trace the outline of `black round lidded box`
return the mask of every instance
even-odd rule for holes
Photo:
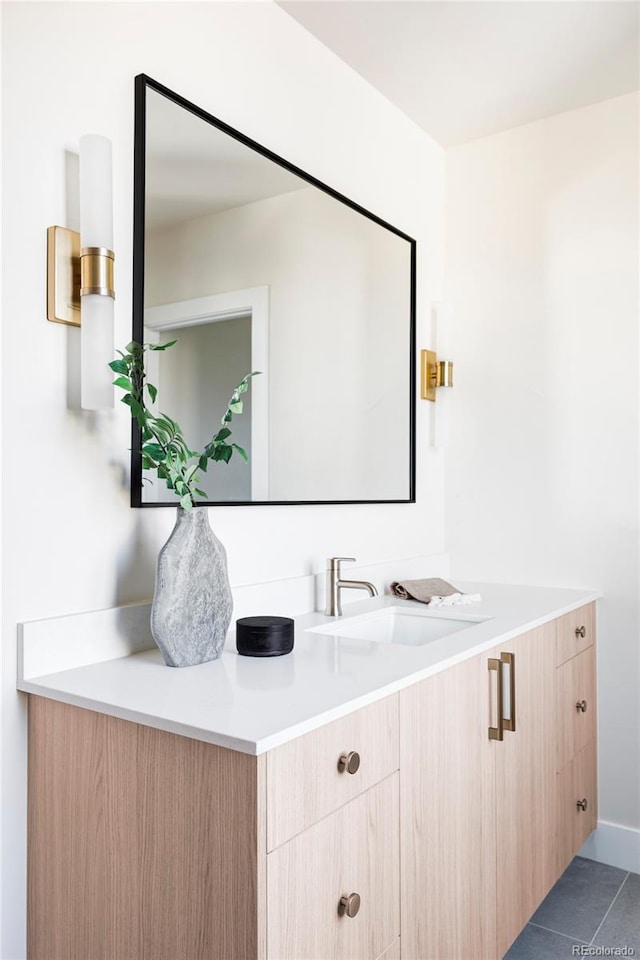
[[[256,657],[269,657],[285,655],[292,651],[294,643],[294,622],[291,618],[275,616],[254,616],[241,618],[236,621],[236,647],[240,655]]]

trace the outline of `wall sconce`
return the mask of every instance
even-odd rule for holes
[[[49,321],[81,327],[81,408],[89,410],[101,410],[113,407],[114,401],[111,371],[107,365],[113,360],[114,348],[113,319],[114,315],[113,244],[112,155],[110,140],[98,135],[87,135],[80,138],[80,233],[58,226],[48,227],[47,278],[47,317]]]
[[[427,350],[421,350],[421,398],[431,401],[436,401],[436,389],[442,387],[453,387],[453,362],[449,360],[439,360],[435,351]]]
[[[434,303],[432,307],[433,331],[437,350],[421,350],[421,398],[435,402],[438,388],[453,386],[453,362],[449,360],[440,360],[437,355],[445,356],[450,355],[449,337],[451,333],[450,310],[444,303]],[[445,447],[449,439],[450,401],[451,395],[448,390],[439,396],[434,412],[432,438],[432,447]]]

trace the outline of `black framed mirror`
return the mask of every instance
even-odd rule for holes
[[[149,77],[140,74],[135,83],[134,242],[133,340],[158,345],[177,339],[171,350],[148,352],[148,377],[158,388],[156,407],[180,423],[190,447],[200,451],[217,431],[233,387],[250,371],[258,370],[245,397],[244,413],[233,420],[233,438],[248,452],[248,464],[238,456],[227,463],[211,463],[202,483],[210,505],[413,502],[415,498],[415,331],[416,243],[411,237]],[[134,423],[132,441],[132,506],[175,506],[179,498],[158,481],[143,476],[139,431]]]

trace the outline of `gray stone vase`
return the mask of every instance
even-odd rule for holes
[[[158,555],[155,591],[151,614],[151,632],[168,666],[178,667],[191,666],[216,659],[220,656],[231,620],[233,605],[227,570],[226,550],[210,528],[207,507],[195,507],[188,511],[178,506],[175,528]]]

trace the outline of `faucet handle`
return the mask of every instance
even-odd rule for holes
[[[341,562],[356,562],[356,558],[348,557],[330,557],[327,561],[327,570],[330,572],[335,572],[339,577],[340,571],[340,566]]]

